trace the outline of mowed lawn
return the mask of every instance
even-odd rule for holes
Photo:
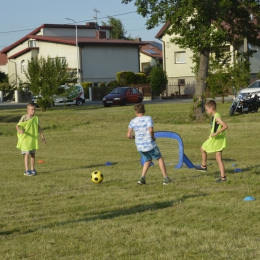
[[[137,182],[141,172],[140,159],[133,140],[127,140],[126,135],[129,122],[135,116],[133,106],[103,108],[101,105],[60,107],[44,112],[37,109],[36,114],[39,118],[47,141],[46,145],[41,144],[36,154],[37,160],[44,160],[43,164],[36,164],[37,176],[29,177],[23,175],[24,169],[23,157],[15,146],[17,141],[15,126],[22,115],[26,113],[26,108],[0,108],[1,179],[0,186],[1,207],[0,216],[0,259],[15,259],[128,260],[148,260],[199,259],[204,260],[221,259],[260,259],[259,235],[260,227],[259,215],[260,209],[260,157],[259,129],[260,113],[228,116],[230,103],[222,104],[218,103],[218,110],[229,127],[227,134],[228,147],[223,153],[228,182],[214,183],[219,173],[214,153],[208,156],[208,173],[202,173],[184,166],[180,169],[174,169],[172,165],[167,167],[169,177],[173,179],[173,183],[166,186],[161,185],[163,180],[158,165],[151,167],[147,176],[147,185],[139,186]],[[210,118],[200,123],[190,122],[189,115],[192,103],[161,103],[146,105],[146,114],[153,117],[155,131],[173,131],[178,133],[183,140],[185,153],[192,162],[197,165],[201,163],[200,146],[210,133]],[[105,180],[100,184],[95,184],[90,180],[91,173],[96,170],[102,171]],[[243,201],[246,196],[253,196],[256,201]],[[106,162],[111,162],[112,166],[106,166]]]

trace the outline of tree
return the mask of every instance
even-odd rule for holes
[[[7,83],[8,81],[8,75],[0,71],[0,82]]]
[[[166,33],[172,36],[171,41],[183,48],[190,48],[198,59],[198,69],[195,96],[194,100],[196,101],[195,110],[195,115],[198,120],[204,111],[206,84],[206,80],[208,73],[209,61],[210,53],[218,49],[228,43],[233,45],[237,50],[245,38],[251,45],[260,46],[260,39],[258,36],[258,25],[251,20],[252,14],[258,15],[260,8],[260,3],[256,0],[202,0],[181,0],[177,1],[163,0],[134,0],[137,7],[137,12],[143,16],[148,18],[146,24],[148,29],[153,28],[161,23],[169,22],[170,26]],[[133,0],[121,0],[126,4]],[[247,56],[252,55],[251,50],[246,53]]]
[[[153,94],[156,95],[160,95],[166,88],[166,86],[168,82],[167,76],[165,71],[159,66],[154,66],[151,72],[150,81],[151,89],[153,90]]]
[[[102,26],[103,25],[113,26],[113,29],[111,31],[111,38],[118,39],[124,39],[126,38],[125,34],[126,36],[127,31],[125,31],[124,27],[121,21],[120,20],[110,16],[108,16],[108,23],[102,22]]]
[[[59,94],[59,86],[65,83],[69,76],[67,62],[63,61],[57,57],[53,59],[49,57],[45,58],[36,56],[36,57],[31,59],[28,63],[28,67],[26,75],[27,78],[30,83],[30,90],[36,95],[40,95],[41,99],[39,105],[44,111],[48,108],[49,104],[53,104],[53,96]]]

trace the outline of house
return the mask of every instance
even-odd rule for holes
[[[140,70],[141,72],[145,72],[145,69],[151,66],[154,66],[158,64],[162,64],[162,44],[158,42],[154,41],[145,41],[146,45],[141,46],[140,53]]]
[[[140,42],[110,38],[110,32],[113,27],[109,26],[98,26],[97,23],[90,22],[85,25],[77,25],[45,24],[42,25],[11,45],[3,49],[1,53],[7,55],[9,82],[11,84],[19,84],[27,82],[25,73],[27,69],[28,60],[38,55],[44,57],[59,58],[66,61],[71,71],[78,71],[79,82],[92,82],[95,86],[102,82],[108,82],[116,80],[116,73],[120,71],[127,71],[140,72],[140,66],[139,49],[144,43]]]
[[[163,67],[167,74],[168,78],[167,95],[175,94],[188,95],[193,95],[195,92],[195,87],[196,81],[195,76],[192,70],[194,64],[192,61],[193,52],[189,49],[184,49],[175,44],[170,42],[171,36],[167,35],[166,31],[170,26],[170,22],[166,22],[160,30],[155,37],[156,38],[162,41],[163,45],[162,47],[163,53]],[[249,48],[254,48],[258,51],[252,55],[254,56],[249,58],[251,74],[251,81],[256,80],[256,75],[259,71],[260,65],[260,50],[249,44],[244,42],[239,48],[239,51],[245,51]],[[227,44],[221,51],[235,54],[233,46]],[[235,56],[233,56],[230,62],[233,63],[235,62]]]

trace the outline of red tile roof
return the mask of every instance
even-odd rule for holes
[[[147,41],[145,45],[141,47],[140,52],[144,54],[153,58],[161,60],[162,58],[162,51],[161,44],[154,41]]]
[[[23,54],[28,52],[34,49],[36,50],[40,50],[39,49],[38,47],[29,47],[31,48],[27,48],[7,58],[10,59],[14,59],[22,55]]]
[[[50,24],[44,24],[34,30],[11,45],[3,49],[0,53],[5,54],[28,39],[33,39],[41,41],[51,42],[55,42],[65,44],[76,45],[76,41],[75,37],[49,36],[35,35],[39,33],[42,28],[75,28],[75,25],[70,25]],[[93,44],[93,43],[98,44],[118,44],[123,45],[121,44],[128,45],[143,45],[146,43],[119,39],[100,39],[93,37],[94,38],[88,37],[78,37],[78,44],[80,45]],[[94,23],[87,23],[87,25],[77,25],[78,30],[79,29],[91,29],[96,28],[96,24]],[[114,27],[110,26],[99,26],[99,29],[108,29],[110,30]]]
[[[7,63],[7,55],[5,54],[0,53],[0,65],[6,65]]]

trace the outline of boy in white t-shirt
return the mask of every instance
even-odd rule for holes
[[[135,139],[135,142],[137,149],[141,156],[144,163],[141,176],[137,184],[143,185],[141,184],[146,184],[146,174],[153,159],[157,159],[161,171],[164,178],[163,185],[166,185],[172,181],[167,175],[165,164],[159,149],[156,144],[155,141],[153,126],[153,119],[149,116],[144,116],[145,112],[144,105],[139,103],[134,106],[136,117],[132,119],[128,127],[127,138],[131,139]],[[131,135],[133,130],[135,132],[135,136]]]

